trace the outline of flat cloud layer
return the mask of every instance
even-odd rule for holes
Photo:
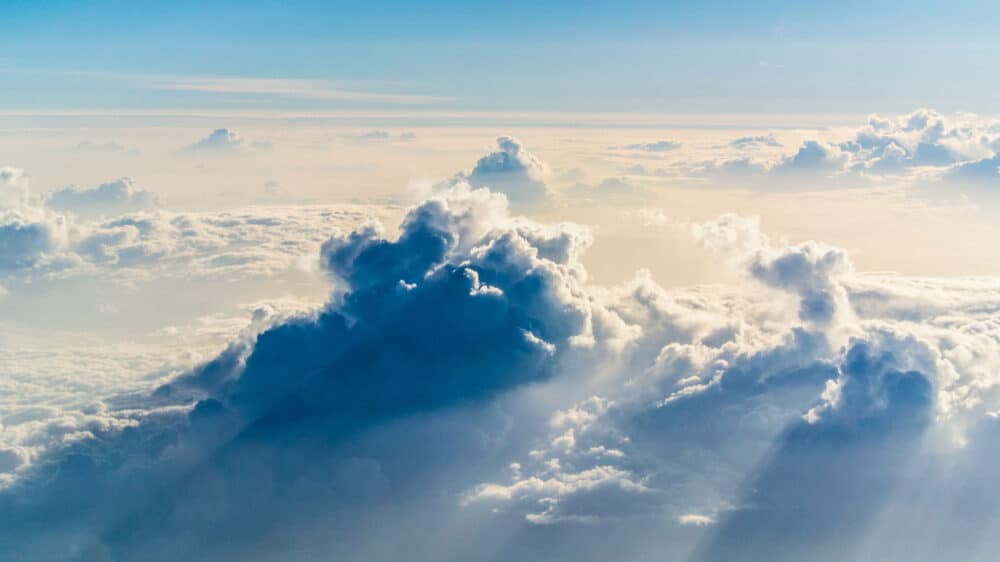
[[[326,305],[291,317],[261,314],[215,358],[164,380],[93,401],[4,414],[0,451],[0,550],[22,560],[295,560],[640,559],[655,551],[668,560],[842,560],[845,555],[889,560],[992,559],[998,489],[988,484],[1000,408],[1000,284],[990,279],[927,280],[859,274],[845,250],[815,242],[776,244],[754,220],[729,214],[691,227],[691,235],[741,279],[740,285],[665,290],[644,272],[617,287],[591,284],[581,260],[594,238],[575,224],[545,224],[511,214],[505,197],[455,180],[409,210],[391,237],[378,222],[357,222],[315,248],[334,288]],[[255,262],[203,251],[214,242],[252,256],[261,249],[226,242],[227,231],[252,240],[267,240],[258,215],[184,216],[157,212],[90,223],[15,264],[34,272],[49,255],[76,256],[74,263],[140,272],[163,262],[200,263],[213,274]],[[7,224],[59,225],[55,213],[30,197],[21,177],[6,171]],[[965,482],[978,487],[974,513],[930,517],[934,505],[965,506]],[[278,231],[299,239],[331,227],[320,221]],[[926,536],[953,536],[974,537],[927,544]],[[923,546],[916,550],[898,542],[899,532]]]

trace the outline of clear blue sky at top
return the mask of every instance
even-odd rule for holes
[[[1000,8],[997,2],[963,0],[952,2],[611,2],[347,1],[213,1],[193,2],[0,0],[0,66],[6,87],[0,89],[0,109],[92,107],[268,107],[340,108],[354,103],[136,89],[120,81],[120,74],[227,76],[335,80],[362,89],[449,97],[441,106],[454,109],[542,111],[826,111],[909,110],[914,105],[935,105],[942,109],[993,112]]]

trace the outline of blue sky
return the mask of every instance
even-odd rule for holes
[[[839,113],[903,110],[927,104],[943,110],[991,113],[996,80],[989,71],[1000,50],[995,32],[1000,8],[987,1],[889,3],[885,2],[544,2],[437,2],[416,7],[404,2],[7,2],[0,9],[6,30],[0,41],[0,62],[9,80],[0,95],[2,109],[276,107],[323,109],[395,105],[384,101],[307,100],[272,94],[217,94],[168,92],[136,84],[138,76],[210,76],[328,80],[356,90],[436,96],[432,109],[519,111],[768,112],[788,111]]]

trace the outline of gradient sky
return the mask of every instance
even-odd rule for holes
[[[928,105],[946,111],[995,112],[993,63],[1000,51],[996,30],[1000,9],[989,1],[908,2],[904,8],[896,2],[621,2],[438,2],[417,7],[407,2],[256,2],[212,1],[199,3],[64,1],[38,3],[9,0],[0,7],[5,30],[0,42],[0,66],[8,79],[0,92],[0,105],[4,110],[231,107],[321,109],[418,105],[422,109],[451,109],[503,111],[788,112],[862,113]],[[170,90],[190,77],[315,80],[333,82],[323,86],[351,91],[431,97],[397,101],[309,99],[286,86],[284,95],[259,84],[243,83],[241,94]]]

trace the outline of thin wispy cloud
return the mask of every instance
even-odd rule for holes
[[[344,88],[336,82],[325,80],[241,77],[197,76],[142,76],[134,79],[141,88],[169,91],[179,91],[237,95],[261,95],[305,99],[412,105],[434,104],[453,100],[451,97],[398,93],[376,92]]]

